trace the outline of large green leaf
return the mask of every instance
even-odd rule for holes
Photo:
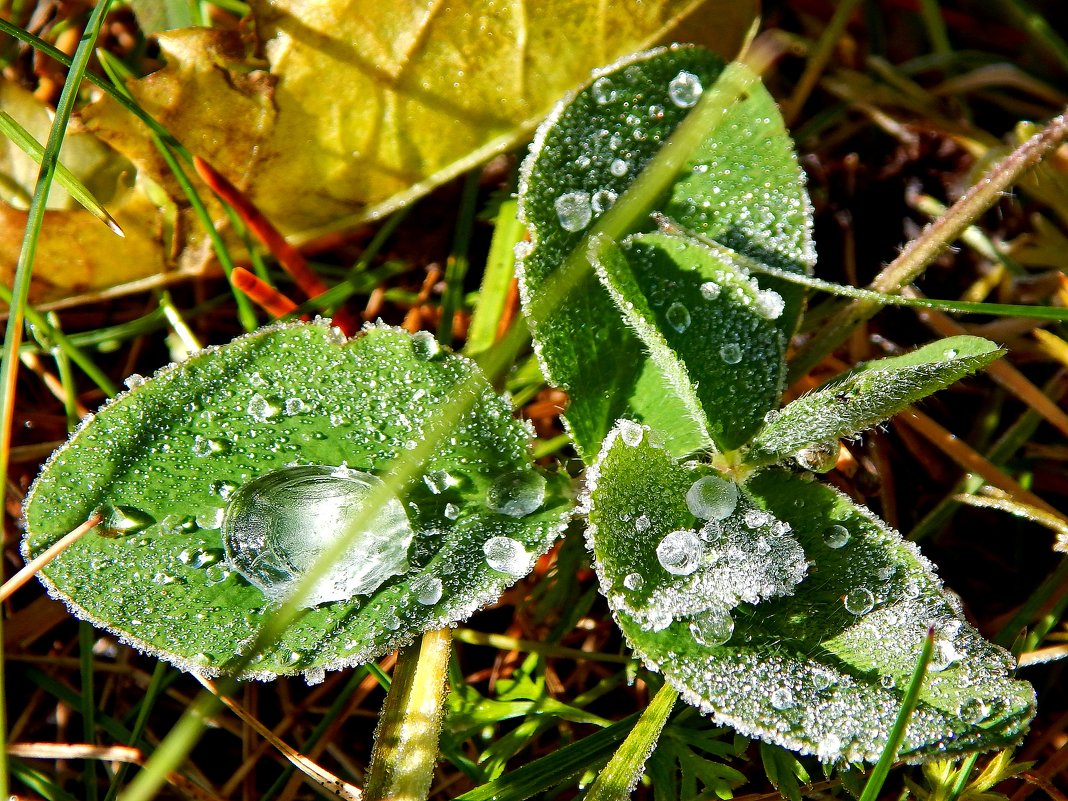
[[[724,452],[742,446],[763,423],[765,414],[779,405],[785,366],[785,337],[775,321],[783,311],[783,298],[773,290],[760,290],[756,283],[698,243],[679,237],[660,233],[636,235],[623,241],[621,249],[603,238],[592,241],[591,247],[600,251],[591,256],[599,278],[624,318],[641,340],[649,356],[699,423],[707,425],[711,439]]]
[[[667,175],[663,195],[628,213],[641,229],[654,227],[647,214],[659,210],[685,228],[720,242],[754,259],[793,271],[809,271],[814,260],[809,234],[809,205],[793,149],[771,95],[743,67],[733,64],[731,76],[743,76],[749,87],[738,97],[716,83],[726,74],[720,61],[708,52],[692,47],[671,47],[631,57],[598,74],[588,88],[559,106],[541,127],[524,167],[520,187],[520,214],[530,230],[531,243],[520,250],[519,274],[524,305],[548,380],[567,390],[571,401],[565,417],[581,454],[590,461],[616,418],[625,415],[657,426],[673,452],[682,453],[707,445],[700,426],[694,422],[654,362],[646,358],[605,291],[588,271],[586,239],[612,204],[645,203],[625,194],[701,97],[723,98],[722,116],[687,157],[678,175]],[[759,279],[782,294],[785,309],[775,322],[783,333],[792,333],[800,314],[801,294],[797,288]]]
[[[755,438],[745,460],[751,464],[766,464],[797,455],[804,449],[854,434],[885,420],[902,409],[930,394],[989,364],[1003,353],[997,345],[985,339],[969,336],[957,336],[934,342],[907,354],[868,362],[829,382],[818,390],[794,401],[781,410]]]
[[[609,436],[591,478],[586,503],[590,521],[589,536],[601,585],[629,642],[650,668],[662,671],[687,701],[743,733],[830,761],[870,761],[878,758],[900,706],[902,694],[929,626],[937,631],[935,658],[900,755],[910,759],[999,746],[1019,738],[1034,712],[1034,693],[1028,684],[1009,678],[1014,662],[1007,652],[986,642],[962,617],[961,612],[915,547],[835,490],[782,471],[768,470],[752,478],[738,494],[747,526],[737,526],[726,548],[718,536],[699,548],[700,567],[688,578],[712,572],[736,587],[734,600],[721,594],[706,610],[680,599],[668,621],[661,614],[680,581],[656,556],[665,539],[700,527],[685,497],[696,481],[710,475],[711,467],[679,463],[632,423],[625,422]],[[808,574],[798,578],[796,549],[801,550]],[[760,567],[750,555],[763,550],[767,563]]]
[[[100,509],[106,521],[50,564],[43,573],[48,589],[80,616],[184,668],[212,674],[242,651],[273,607],[272,600],[235,570],[240,551],[225,552],[221,524],[235,514],[246,483],[297,465],[321,465],[364,472],[391,480],[393,466],[427,441],[435,444],[424,465],[393,489],[415,535],[400,565],[378,588],[309,608],[247,672],[260,678],[363,662],[410,640],[416,633],[458,620],[495,598],[548,548],[568,511],[561,477],[534,472],[527,451],[527,432],[470,361],[443,352],[431,336],[378,327],[349,342],[323,323],[269,328],[166,369],[108,404],[54,455],[27,497],[25,556],[34,556]],[[267,489],[265,502],[284,498],[276,481]],[[373,556],[362,552],[351,565],[360,567]],[[381,508],[374,525],[383,525]]]

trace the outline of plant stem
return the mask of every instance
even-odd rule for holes
[[[365,801],[422,801],[427,798],[436,763],[451,646],[451,629],[446,628],[426,633],[415,643],[400,652],[390,688],[383,706],[365,787]]]
[[[910,283],[974,222],[993,205],[1028,170],[1057,148],[1068,135],[1068,113],[1062,113],[996,165],[940,218],[927,226],[917,238],[911,241],[894,261],[880,272],[868,288],[877,292],[894,293]],[[831,318],[815,336],[801,347],[790,365],[788,380],[792,381],[806,374],[853,331],[858,324],[870,318],[883,307],[873,300],[857,300]]]
[[[646,762],[656,746],[658,739],[678,697],[678,691],[670,685],[665,683],[642,714],[638,722],[597,778],[585,797],[585,801],[627,801],[644,772]]]
[[[58,158],[80,84],[110,0],[101,0],[90,16],[71,63],[71,67],[57,103],[54,119],[42,157],[40,170],[28,211],[22,246],[16,266],[12,287],[12,296],[0,367],[0,487],[6,487],[14,402],[19,361],[18,356],[23,333],[24,309],[27,303],[34,259],[44,219],[47,198],[58,164]],[[2,662],[0,665],[0,750],[5,745],[6,721]],[[6,762],[0,758],[0,798],[8,798],[8,779]]]

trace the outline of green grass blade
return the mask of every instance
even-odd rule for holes
[[[660,734],[670,715],[678,696],[678,691],[666,682],[660,689],[624,742],[595,781],[585,797],[585,801],[624,801],[629,798],[644,772],[645,764],[655,747]]]
[[[498,214],[476,306],[469,327],[465,351],[469,355],[477,354],[490,348],[496,339],[498,328],[504,309],[510,284],[514,275],[514,247],[523,239],[524,227],[517,217],[517,200],[509,199],[501,204]]]
[[[71,171],[61,164],[56,164],[55,180],[82,206],[105,224],[119,236],[124,236],[122,229],[106,209]],[[44,149],[36,139],[12,117],[6,112],[0,111],[0,131],[40,165],[44,155]]]
[[[463,281],[469,265],[468,252],[476,209],[480,175],[478,171],[471,171],[465,180],[458,213],[452,251],[447,261],[445,278],[446,284],[445,292],[442,298],[437,337],[442,344],[451,346],[453,322],[457,310],[461,304],[463,293]]]
[[[94,687],[93,656],[93,646],[95,642],[95,635],[92,625],[83,621],[79,625],[79,646],[82,699],[81,709],[84,742],[91,744],[95,742],[95,719],[96,705]],[[96,801],[98,796],[97,779],[97,762],[93,759],[84,760],[83,780],[86,801]]]
[[[137,716],[127,744],[134,747],[140,739],[156,700],[163,688],[164,681],[169,670],[168,664],[158,660],[149,683],[139,706]],[[121,787],[129,767],[129,763],[123,763],[116,773],[105,797],[105,801],[114,801]]]
[[[928,633],[903,699],[901,708],[883,751],[865,786],[859,801],[876,801],[903,741],[908,724],[918,704],[920,694],[934,650],[935,632],[933,628]]]
[[[52,126],[44,151],[39,175],[28,211],[25,231],[12,285],[12,296],[0,367],[0,486],[6,486],[11,435],[10,426],[14,405],[20,346],[34,260],[45,214],[47,198],[56,170],[59,155],[80,83],[111,0],[101,0],[91,14],[72,60],[70,70],[58,101]],[[7,764],[0,760],[0,799],[8,796]],[[4,747],[7,726],[5,704],[0,700],[0,749]],[[3,671],[0,663],[0,699],[4,697]]]

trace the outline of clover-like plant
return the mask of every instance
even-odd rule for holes
[[[832,464],[838,442],[998,358],[998,347],[976,337],[959,337],[863,366],[781,409],[787,343],[803,314],[803,289],[784,279],[813,269],[809,205],[798,164],[773,100],[743,65],[724,65],[701,48],[673,46],[632,57],[596,75],[588,88],[561,104],[540,129],[522,173],[519,210],[531,236],[517,248],[523,302],[546,378],[571,396],[565,418],[578,452],[589,465],[579,506],[600,585],[627,640],[649,668],[661,671],[686,700],[741,732],[831,761],[872,761],[881,753],[927,630],[936,630],[935,658],[901,753],[910,759],[991,747],[1016,740],[1034,712],[1031,686],[1011,679],[1012,659],[969,626],[918,550],[868,512],[812,476]],[[46,567],[43,580],[75,613],[190,671],[263,678],[356,665],[470,614],[528,571],[562,529],[574,506],[567,476],[531,465],[525,429],[473,362],[443,350],[432,337],[375,325],[349,341],[319,322],[271,327],[138,380],[91,419],[52,457],[27,499],[25,555],[32,558],[94,514],[101,524]],[[254,638],[275,607],[286,601],[305,607],[293,624],[267,643]],[[753,263],[778,269],[779,278],[750,275]]]

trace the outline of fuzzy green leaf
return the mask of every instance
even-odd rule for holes
[[[988,365],[1003,353],[997,345],[985,339],[969,336],[957,336],[934,342],[905,355],[870,361],[829,382],[819,389],[790,403],[757,435],[745,460],[751,464],[767,464],[783,460],[806,448],[854,434],[881,422],[915,402]]]
[[[27,497],[24,554],[31,558],[101,508],[108,519],[45,568],[42,576],[52,595],[66,602],[74,613],[179,666],[209,674],[226,669],[275,608],[264,592],[237,572],[226,552],[220,527],[229,498],[240,498],[245,483],[293,465],[341,466],[380,476],[400,502],[414,533],[403,565],[375,589],[310,608],[245,673],[260,678],[360,663],[409,642],[419,632],[457,621],[494,599],[549,547],[567,512],[563,478],[532,472],[525,430],[471,362],[444,352],[430,336],[378,327],[349,342],[323,323],[269,328],[171,366],[108,404],[54,455]],[[521,545],[526,557],[508,573],[490,568],[483,547],[491,537],[507,537]],[[537,509],[510,507],[500,491],[524,477],[546,491]],[[404,479],[390,471],[425,440],[435,444],[425,464]],[[456,398],[472,398],[467,409]]]
[[[520,249],[519,275],[524,306],[548,380],[569,391],[570,405],[565,416],[580,454],[591,461],[617,416],[631,416],[661,430],[672,453],[684,453],[708,445],[704,433],[675,392],[667,391],[668,381],[621,319],[618,311],[589,268],[586,239],[615,202],[617,211],[636,203],[644,206],[627,210],[638,228],[652,229],[648,214],[658,210],[685,227],[762,262],[798,272],[809,272],[813,259],[809,230],[809,208],[796,158],[773,99],[752,75],[736,64],[726,71],[715,56],[694,47],[672,47],[634,56],[596,74],[589,88],[559,106],[541,127],[524,167],[520,187],[520,215],[531,232],[530,246]],[[649,202],[626,190],[652,161],[701,95],[715,99],[728,72],[749,87],[739,96],[725,89],[722,115],[687,159],[679,174],[663,176],[665,192]],[[775,286],[785,299],[785,310],[776,323],[783,333],[791,333],[800,315],[802,290],[775,279],[759,279],[763,286]],[[633,230],[612,231],[614,239]]]
[[[775,323],[783,308],[783,298],[772,290],[763,290],[701,245],[680,237],[660,233],[636,235],[623,241],[621,249],[611,242],[595,238],[590,247],[601,252],[591,254],[598,276],[626,322],[640,338],[649,356],[699,424],[706,423],[712,440],[722,451],[733,450],[746,443],[764,421],[765,413],[778,406],[785,369],[785,336]]]
[[[929,626],[937,631],[935,659],[900,754],[911,759],[1001,746],[1019,738],[1034,712],[1034,692],[1028,684],[1009,678],[1014,664],[1009,653],[985,641],[962,617],[961,612],[916,548],[837,491],[782,471],[769,470],[755,476],[738,493],[739,526],[730,516],[710,532],[685,500],[696,480],[712,474],[711,467],[680,463],[630,423],[623,423],[607,440],[588,486],[589,537],[601,586],[629,642],[650,668],[661,671],[687,701],[742,733],[829,761],[874,761],[880,755]],[[697,533],[699,566],[685,577],[672,574],[658,557],[666,538],[678,538],[678,532]],[[684,592],[711,578],[710,587],[733,583],[733,600],[723,591],[704,609]],[[796,573],[799,549],[803,576]]]

